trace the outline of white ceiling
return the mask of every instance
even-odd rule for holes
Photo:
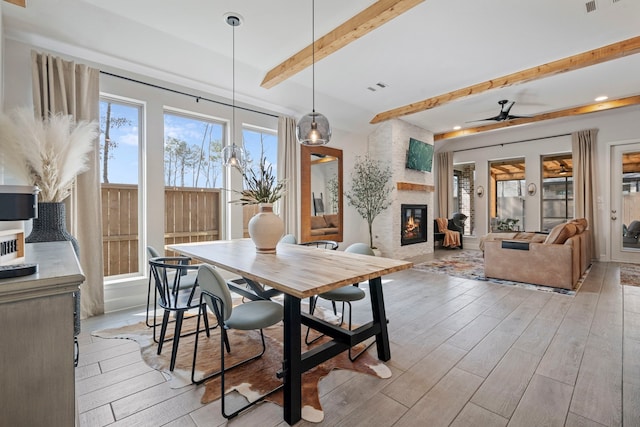
[[[640,35],[640,0],[596,0],[597,10],[587,14],[584,0],[546,0],[526,1],[492,0],[428,0],[317,63],[315,68],[316,110],[326,115],[335,128],[369,134],[374,127],[368,123],[377,113]],[[26,9],[3,3],[4,26],[7,37],[25,40],[53,40],[61,46],[115,59],[110,65],[128,63],[134,68],[161,70],[167,79],[183,83],[187,79],[220,95],[228,95],[232,77],[232,30],[223,19],[227,12],[239,13],[245,20],[236,30],[236,96],[240,100],[288,114],[301,115],[311,111],[311,67],[270,89],[262,89],[260,84],[268,70],[311,43],[311,0],[28,0]],[[640,94],[640,53],[580,70],[484,93],[402,118],[435,133],[450,131],[454,125],[471,126],[493,122],[464,123],[477,119],[494,116],[499,112],[498,100],[505,99],[517,101],[510,114],[533,115],[590,103],[599,95],[608,95],[610,99]],[[375,0],[316,0],[315,33],[318,38],[372,4]],[[388,88],[372,92],[366,88],[384,82]]]

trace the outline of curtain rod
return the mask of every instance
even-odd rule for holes
[[[221,105],[239,109],[264,115],[276,118],[280,117],[273,114],[260,111],[245,107],[239,106],[235,106],[235,107],[231,104],[188,93],[173,89],[150,83],[123,76],[100,70],[100,73],[110,76],[151,87],[190,97],[195,98],[198,103],[200,99],[206,101]]]
[[[559,137],[564,136],[569,136],[573,134],[569,133],[564,133],[566,134],[561,134],[542,137],[522,140],[496,144],[478,147],[468,148],[467,149],[455,150],[452,152],[454,153],[473,150],[492,147],[497,146],[501,146],[518,143],[534,141],[547,139]]]

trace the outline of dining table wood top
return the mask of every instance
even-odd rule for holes
[[[249,238],[232,240],[201,242],[168,245],[169,249],[259,282],[301,299],[344,286],[378,277],[395,272],[411,268],[414,263],[381,257],[371,256],[285,243],[278,243],[276,254],[267,254],[257,253],[253,242]]]

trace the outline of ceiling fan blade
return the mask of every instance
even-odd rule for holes
[[[505,109],[503,104],[503,111],[502,111],[507,118],[511,109],[515,103],[515,101],[512,101],[510,105]]]
[[[506,119],[507,120],[522,118],[530,118],[533,116],[526,116],[512,115],[508,115]]]
[[[465,122],[465,123],[469,123],[483,121],[492,121],[490,120],[496,121],[500,121],[502,120],[500,116],[498,116],[500,115],[488,118],[475,120]]]

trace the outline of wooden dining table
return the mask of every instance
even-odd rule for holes
[[[378,359],[386,362],[391,358],[381,276],[413,267],[411,262],[284,243],[279,243],[275,254],[257,254],[254,243],[249,239],[232,240],[168,245],[169,249],[277,289],[284,294],[284,332],[283,367],[279,374],[284,380],[283,391],[284,420],[291,426],[301,419],[302,383],[302,373],[369,338],[375,336]],[[369,280],[372,321],[350,331],[301,312],[301,300],[327,291],[360,282]],[[303,353],[301,347],[301,328],[303,324],[329,336],[331,340]]]

